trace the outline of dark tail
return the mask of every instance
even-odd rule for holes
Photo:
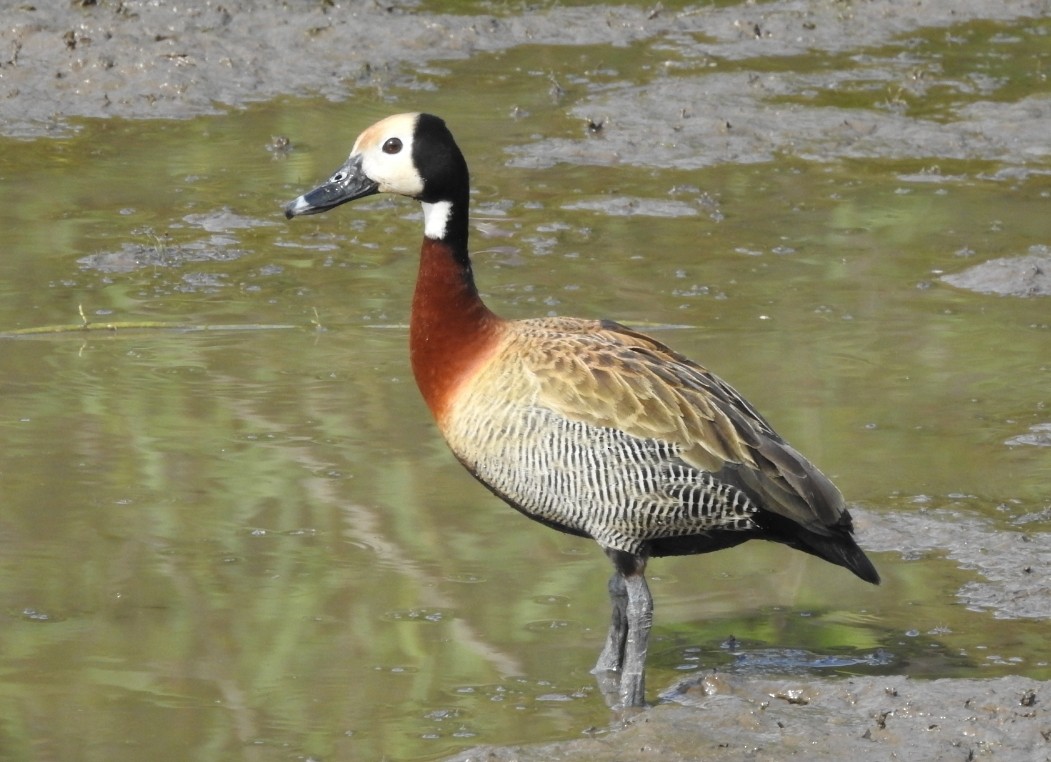
[[[880,584],[880,577],[875,567],[866,555],[851,538],[811,536],[806,538],[804,542],[812,547],[801,547],[805,551],[810,552],[832,563],[845,567],[861,579],[872,584]]]
[[[872,584],[880,584],[880,577],[875,567],[863,551],[856,543],[852,535],[852,523],[849,513],[844,511],[839,524],[828,528],[829,534],[819,533],[802,527],[781,517],[768,515],[764,517],[768,533],[764,538],[784,543],[829,562],[848,569],[861,579]]]
[[[844,567],[866,582],[880,584],[880,577],[875,567],[865,553],[856,543],[851,535],[849,514],[845,514],[845,524],[833,529],[831,535],[822,535],[806,530],[801,530],[796,533],[794,547],[819,557],[831,563]]]

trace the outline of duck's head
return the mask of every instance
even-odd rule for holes
[[[441,238],[452,208],[460,203],[466,208],[469,189],[469,177],[465,160],[443,120],[430,114],[408,113],[388,117],[367,128],[357,139],[346,162],[323,184],[288,203],[284,209],[287,218],[324,212],[350,201],[379,193],[390,193],[407,196],[423,202],[429,237]]]

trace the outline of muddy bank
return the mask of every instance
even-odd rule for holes
[[[956,287],[985,293],[1009,296],[1051,296],[1051,253],[1046,245],[1037,245],[1032,248],[1029,254],[1022,256],[999,258],[975,265],[963,271],[943,276],[942,280]]]
[[[342,100],[363,89],[412,83],[414,65],[525,45],[625,44],[659,38],[668,50],[667,74],[677,76],[674,91],[665,92],[659,79],[640,89],[627,82],[566,104],[574,113],[613,120],[607,143],[543,144],[518,156],[518,161],[575,159],[589,163],[630,160],[683,167],[697,161],[761,161],[782,150],[831,155],[963,155],[1019,161],[1048,153],[1037,127],[1046,123],[1050,101],[1036,96],[1011,103],[976,103],[947,125],[934,125],[903,115],[893,102],[884,112],[802,106],[756,109],[761,102],[798,94],[804,97],[846,86],[848,80],[901,86],[899,106],[935,87],[958,87],[979,94],[996,83],[956,82],[940,71],[916,72],[909,58],[872,49],[921,30],[938,30],[971,22],[1040,18],[1048,12],[1047,0],[919,2],[904,8],[893,0],[860,3],[782,2],[673,10],[624,7],[554,7],[488,15],[427,14],[412,2],[255,4],[242,0],[184,4],[106,2],[25,4],[5,12],[0,34],[0,131],[8,135],[35,136],[70,129],[70,117],[186,118],[289,94],[316,94]],[[741,63],[753,58],[807,56],[829,61],[852,52],[866,51],[849,59],[849,69],[821,65],[813,73],[782,77],[749,73]]]
[[[784,681],[748,680],[712,674],[693,684],[678,688],[669,702],[626,719],[619,728],[574,741],[533,746],[501,748],[481,747],[451,758],[449,762],[521,762],[561,760],[606,761],[653,758],[668,762],[804,759],[838,761],[846,759],[969,760],[980,759],[1025,760],[1044,759],[1051,750],[1051,683],[1021,679],[912,681],[905,677],[865,678],[831,681]]]

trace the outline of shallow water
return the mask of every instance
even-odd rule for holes
[[[610,721],[589,673],[605,633],[607,564],[595,546],[527,522],[471,481],[444,449],[407,372],[406,324],[420,223],[415,204],[384,198],[286,224],[279,206],[337,167],[358,130],[391,111],[420,107],[447,115],[470,161],[476,184],[474,245],[478,283],[493,307],[510,318],[555,313],[613,317],[652,332],[732,382],[859,507],[859,538],[920,515],[974,530],[931,551],[873,553],[886,582],[878,589],[787,549],[756,543],[703,558],[658,560],[650,566],[657,613],[649,675],[651,696],[683,675],[712,668],[781,674],[893,672],[918,676],[1051,675],[1045,619],[979,605],[960,591],[985,577],[965,560],[1004,533],[1045,538],[1051,463],[1047,446],[1010,443],[1050,420],[1051,312],[1045,300],[982,296],[951,288],[937,278],[985,259],[1051,245],[1047,156],[1019,163],[901,155],[724,163],[688,171],[659,167],[659,144],[626,156],[615,119],[596,133],[567,108],[563,87],[598,96],[646,79],[664,48],[656,42],[627,48],[522,48],[419,71],[407,82],[342,103],[288,99],[228,115],[177,122],[84,121],[75,135],[50,140],[0,141],[0,219],[7,241],[0,263],[0,331],[90,323],[114,328],[0,338],[0,753],[14,759],[433,759],[467,746],[572,737]],[[275,134],[291,138],[290,153],[267,150]],[[595,167],[607,139],[620,157]]]

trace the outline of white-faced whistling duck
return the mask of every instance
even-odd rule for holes
[[[569,534],[595,539],[616,569],[608,585],[614,614],[595,673],[619,673],[619,702],[624,707],[644,704],[644,669],[653,603],[643,574],[649,557],[707,553],[759,538],[779,542],[847,568],[866,582],[879,583],[878,572],[852,538],[852,521],[840,492],[820,471],[776,433],[763,417],[731,387],[705,369],[653,339],[611,321],[561,317],[504,321],[487,308],[477,292],[468,253],[469,175],[466,161],[444,122],[433,115],[412,113],[388,117],[365,130],[357,139],[346,163],[324,184],[287,204],[286,217],[324,212],[346,202],[380,193],[401,194],[423,203],[424,234],[410,320],[411,365],[418,387],[451,450],[471,474],[506,502],[532,519]]]

